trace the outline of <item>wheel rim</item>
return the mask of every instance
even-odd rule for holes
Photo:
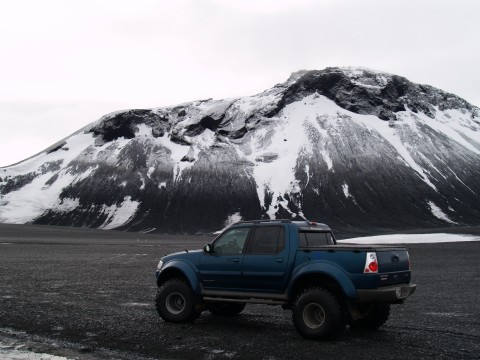
[[[310,303],[304,308],[303,312],[303,316],[304,322],[309,328],[314,329],[321,327],[325,321],[325,312],[322,306],[316,303]]]
[[[173,314],[178,314],[182,312],[185,308],[185,297],[181,294],[177,292],[174,292],[169,294],[166,298],[166,307],[169,312]]]

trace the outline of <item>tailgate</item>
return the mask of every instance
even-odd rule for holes
[[[393,285],[410,282],[410,268],[408,251],[405,249],[377,249],[377,254],[379,281],[379,286]]]

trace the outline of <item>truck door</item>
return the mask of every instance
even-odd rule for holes
[[[285,287],[285,277],[288,265],[288,243],[285,239],[285,230],[283,225],[278,225],[274,226],[268,225],[259,225],[254,228],[254,232],[250,237],[245,253],[242,269],[243,285],[244,289],[248,291],[275,292],[283,292]]]
[[[200,261],[199,268],[201,281],[205,289],[223,288],[221,290],[237,289],[241,288],[241,268],[243,260],[243,250],[251,227],[241,227],[237,228],[233,228],[227,231],[220,237],[213,242],[213,251],[210,253],[203,252]]]

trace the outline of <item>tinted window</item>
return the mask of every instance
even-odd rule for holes
[[[275,226],[276,227],[268,226],[263,226],[255,228],[255,233],[247,251],[247,253],[252,254],[275,254],[281,252],[285,247],[285,241],[283,227]]]
[[[302,232],[298,235],[300,235],[300,247],[316,247],[333,244],[333,240],[332,236],[330,232]]]
[[[250,228],[236,228],[228,231],[215,241],[213,245],[213,253],[220,255],[224,255],[241,254],[247,238]]]

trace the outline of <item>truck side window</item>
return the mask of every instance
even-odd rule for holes
[[[246,227],[247,228],[235,228],[228,231],[215,241],[213,245],[213,253],[220,255],[226,255],[241,254],[247,238],[250,228]]]
[[[334,244],[333,241],[332,236],[330,232],[320,232],[302,232],[298,235],[300,235],[300,247],[317,247],[326,245],[330,245]]]
[[[282,226],[262,226],[256,228],[254,233],[253,238],[248,247],[247,252],[249,254],[276,254],[282,251],[285,247],[285,243],[284,230]]]
[[[300,232],[299,235],[300,246],[301,248],[304,247],[308,247],[307,239],[306,237],[306,233],[304,232]]]

